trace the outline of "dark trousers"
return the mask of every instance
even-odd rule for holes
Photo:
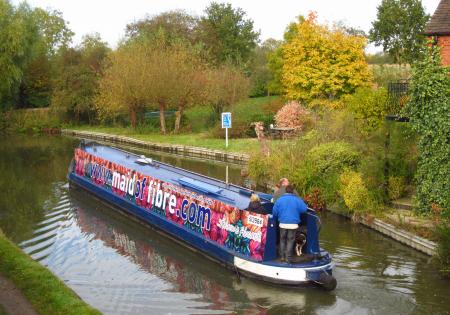
[[[292,260],[292,256],[295,240],[296,229],[288,229],[280,228],[280,244],[279,248],[280,252],[280,255],[282,259],[287,259],[287,261],[291,261]]]

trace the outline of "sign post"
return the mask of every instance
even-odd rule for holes
[[[231,128],[232,123],[231,117],[231,113],[229,112],[223,112],[221,116],[222,120],[222,128],[225,128],[226,140],[226,147],[228,147],[228,128]]]

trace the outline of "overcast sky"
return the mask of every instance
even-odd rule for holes
[[[126,24],[143,18],[146,14],[153,15],[169,10],[182,9],[193,15],[201,15],[211,0],[192,0],[188,1],[174,0],[128,0],[124,1],[110,0],[26,0],[31,6],[54,9],[61,11],[65,20],[69,22],[69,27],[75,32],[74,43],[79,43],[83,35],[90,33],[98,32],[104,40],[108,42],[111,47],[115,47],[119,39],[123,37]],[[269,38],[282,39],[286,25],[300,15],[307,15],[309,11],[316,11],[320,22],[326,22],[330,23],[342,21],[347,25],[360,28],[367,32],[371,27],[371,23],[376,17],[376,9],[382,0],[280,0],[274,1],[252,0],[215,1],[231,3],[234,8],[241,7],[247,14],[247,18],[253,19],[255,29],[260,31],[262,41]],[[426,13],[433,14],[440,0],[422,0]],[[12,0],[17,4],[20,0]],[[372,47],[370,51],[375,51]]]

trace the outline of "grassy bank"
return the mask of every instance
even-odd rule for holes
[[[100,314],[100,312],[85,303],[69,288],[50,271],[24,253],[15,245],[0,231],[0,272],[12,281],[18,287],[33,306],[34,309],[40,314]]]
[[[217,116],[209,106],[199,106],[187,109],[185,115],[184,128],[184,132],[180,134],[170,134],[173,122],[173,117],[169,117],[166,122],[169,130],[169,134],[163,135],[159,132],[159,118],[156,117],[146,120],[145,124],[135,129],[130,127],[95,125],[69,125],[65,127],[68,129],[79,130],[127,136],[135,139],[158,143],[183,145],[201,147],[209,149],[240,153],[248,153],[259,152],[260,146],[255,136],[251,123],[257,121],[263,121],[267,125],[273,122],[273,117],[279,107],[283,104],[279,96],[272,96],[268,97],[249,98],[233,105],[223,110],[232,112],[233,122],[232,128],[229,131],[229,146],[225,149],[225,130],[221,128]]]
[[[225,139],[211,138],[207,132],[200,133],[174,134],[163,135],[157,132],[151,133],[140,133],[131,128],[125,127],[115,127],[95,126],[83,125],[81,126],[67,126],[68,129],[96,132],[125,136],[136,139],[141,140],[158,143],[183,145],[207,148],[208,149],[220,150],[239,153],[250,153],[259,150],[259,145],[257,139],[255,138],[230,139],[228,148],[225,148]]]

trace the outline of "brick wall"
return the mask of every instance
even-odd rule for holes
[[[450,35],[446,35],[448,36],[438,36],[438,44],[440,48],[441,46],[442,61],[443,65],[448,66],[450,66]]]

